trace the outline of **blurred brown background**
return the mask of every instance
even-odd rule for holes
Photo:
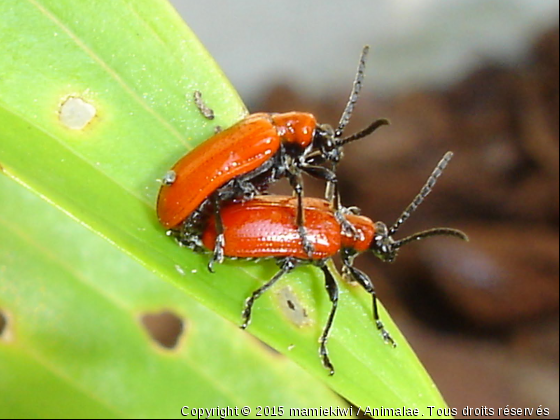
[[[450,149],[456,154],[430,196],[398,233],[402,236],[436,226],[451,226],[468,232],[471,242],[466,244],[451,238],[434,238],[404,247],[395,264],[383,264],[370,254],[357,259],[357,265],[373,279],[380,298],[411,343],[450,406],[458,408],[505,407],[547,407],[554,418],[559,416],[559,345],[558,341],[559,259],[558,231],[559,125],[558,120],[559,36],[557,27],[546,16],[556,9],[553,21],[558,22],[557,2],[537,1],[483,2],[479,1],[363,2],[353,0],[343,4],[335,2],[273,2],[243,1],[223,11],[221,2],[212,1],[186,7],[178,0],[175,5],[231,79],[251,112],[305,111],[314,113],[320,122],[336,124],[345,105],[358,55],[364,43],[371,45],[364,87],[346,134],[350,134],[381,116],[393,123],[366,139],[348,146],[338,170],[344,204],[358,206],[370,218],[391,224],[411,201],[443,154]],[[306,178],[306,195],[323,196],[323,185]]]
[[[348,146],[339,169],[344,204],[359,206],[365,215],[390,223],[394,222],[418,191],[441,156],[448,150],[455,151],[455,156],[431,195],[404,226],[401,235],[440,225],[460,228],[469,234],[471,242],[467,244],[451,239],[433,239],[407,246],[393,265],[380,264],[372,254],[359,258],[357,263],[374,279],[378,294],[406,335],[452,407],[536,407],[542,405],[551,409],[554,416],[558,416],[558,309],[559,287],[558,202],[559,146],[558,73],[559,30],[555,29],[543,34],[516,66],[499,65],[489,62],[471,73],[463,80],[443,90],[416,90],[379,100],[364,91],[346,133],[357,131],[376,117],[388,117],[392,126],[382,128],[366,140]],[[348,95],[347,91],[333,92],[315,102],[299,95],[287,83],[268,87],[261,100],[250,108],[268,111],[308,110],[328,121],[337,121]],[[306,180],[306,195],[322,196],[323,186],[319,183],[308,189]]]

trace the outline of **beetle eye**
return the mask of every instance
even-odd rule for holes
[[[316,126],[315,139],[315,145],[320,148],[325,149],[332,149],[333,146],[334,132],[333,128],[327,124],[320,124]]]

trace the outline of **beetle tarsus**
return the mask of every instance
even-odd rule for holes
[[[301,238],[302,242],[302,246],[304,251],[307,255],[309,259],[313,259],[314,250],[314,246],[313,245],[309,240],[308,235],[307,237],[307,232],[304,226],[299,226],[298,228],[298,232]]]
[[[329,371],[330,376],[334,375],[335,372],[334,367],[328,356],[328,352],[326,348],[326,343],[321,342],[320,349],[320,355],[322,362],[323,366]]]
[[[217,235],[213,252],[213,254],[208,264],[208,270],[212,273],[214,273],[213,265],[215,262],[222,263],[224,259],[224,251],[225,241],[224,234],[222,233]]]
[[[334,214],[337,221],[340,224],[342,233],[343,235],[352,236],[356,240],[360,238],[360,232],[349,222],[341,211],[337,210]]]
[[[390,344],[394,349],[397,345],[395,341],[391,336],[389,332],[385,329],[384,325],[381,320],[377,320],[376,325],[377,325],[377,329],[380,331],[385,342],[385,343]]]

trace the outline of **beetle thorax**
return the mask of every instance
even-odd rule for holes
[[[312,143],[313,138],[316,125],[315,117],[312,114],[296,112],[287,112],[289,113],[277,114],[272,114],[271,117],[279,137],[282,139],[282,144],[298,146],[301,148],[305,148]]]

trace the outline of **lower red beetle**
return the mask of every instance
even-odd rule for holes
[[[399,228],[430,192],[452,156],[449,151],[439,163],[420,192],[393,225],[389,227],[381,222],[374,222],[369,218],[347,211],[346,218],[357,234],[351,233],[341,227],[328,201],[315,198],[304,198],[303,205],[307,238],[313,246],[313,252],[310,256],[303,247],[296,227],[293,222],[298,206],[296,198],[283,196],[258,196],[252,200],[240,203],[231,203],[220,210],[225,236],[224,254],[229,257],[246,258],[276,257],[281,269],[272,279],[255,291],[247,300],[242,315],[243,319],[242,328],[246,328],[250,321],[254,301],[283,276],[301,264],[310,263],[320,267],[324,274],[326,287],[332,306],[327,322],[320,339],[320,355],[324,366],[333,374],[334,368],[328,356],[326,345],[337,307],[338,297],[338,287],[332,274],[325,263],[336,254],[342,255],[343,275],[352,281],[356,281],[372,296],[373,318],[385,341],[396,345],[379,318],[376,296],[373,284],[367,275],[353,266],[353,260],[358,254],[370,250],[383,261],[392,262],[402,246],[410,242],[437,235],[449,235],[467,239],[463,232],[450,228],[436,228],[420,232],[399,240],[393,238]],[[202,235],[202,244],[208,249],[213,249],[218,234],[214,221],[210,220]]]
[[[340,212],[334,167],[341,158],[344,144],[366,137],[379,127],[388,123],[385,119],[375,121],[363,130],[348,137],[343,137],[344,130],[349,120],[361,88],[368,46],[363,51],[351,94],[337,128],[333,128],[326,124],[318,124],[314,116],[308,113],[294,112],[279,114],[258,113],[250,115],[240,122],[208,139],[178,161],[164,178],[158,197],[157,212],[160,223],[186,243],[195,241],[206,222],[208,213],[213,212],[218,235],[214,247],[214,253],[209,265],[211,272],[213,261],[222,261],[224,241],[223,229],[220,217],[220,207],[223,202],[235,199],[249,199],[264,191],[269,184],[281,178],[288,179],[298,199],[298,210],[292,222],[297,225],[301,242],[309,255],[312,251],[312,245],[306,238],[302,206],[303,188],[302,173],[325,180],[333,191],[329,195],[337,218],[347,229],[351,229]]]

